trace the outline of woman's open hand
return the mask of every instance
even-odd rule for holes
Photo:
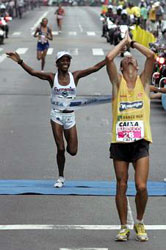
[[[6,52],[7,57],[18,63],[21,59],[18,53],[16,52]]]

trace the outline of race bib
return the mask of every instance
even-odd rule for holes
[[[143,121],[118,121],[116,125],[116,138],[117,142],[133,142],[144,138],[144,126]]]
[[[55,98],[51,98],[51,100],[52,108],[56,110],[65,110],[69,107],[72,100],[72,98],[56,97]]]
[[[63,19],[63,15],[57,15],[58,20],[59,19]]]
[[[40,42],[43,44],[47,42],[45,35],[41,35],[40,38]]]

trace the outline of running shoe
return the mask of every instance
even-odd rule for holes
[[[63,177],[59,177],[56,182],[55,181],[54,187],[58,188],[62,188],[64,186],[65,178]]]
[[[116,236],[115,241],[127,241],[129,239],[130,231],[125,225],[122,225],[120,231],[119,232]]]
[[[136,240],[144,242],[142,241],[148,241],[148,239],[149,239],[145,229],[144,224],[140,223],[134,225],[134,229],[136,233]]]

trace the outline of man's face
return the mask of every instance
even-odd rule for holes
[[[124,70],[130,66],[128,65],[132,65],[133,67],[137,69],[138,68],[138,64],[136,59],[134,57],[130,56],[126,56],[121,62],[121,66],[123,71]]]
[[[68,71],[68,68],[69,70],[71,60],[69,56],[65,56],[61,57],[57,62],[57,65],[58,69],[62,70],[63,71]]]

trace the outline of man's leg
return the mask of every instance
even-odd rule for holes
[[[122,226],[127,224],[127,199],[126,195],[127,187],[128,175],[128,171],[129,163],[124,161],[122,161],[114,160],[113,163],[114,163],[114,167],[116,176],[117,183],[116,198],[115,196],[116,202],[116,204],[120,220]]]
[[[137,217],[138,220],[142,220],[145,210],[148,198],[147,187],[147,182],[149,170],[149,156],[141,158],[140,159],[136,161],[134,165],[135,171],[135,178],[136,188],[137,192],[135,200],[136,203]]]
[[[143,218],[147,202],[148,198],[147,187],[147,182],[149,170],[149,156],[148,156],[141,158],[135,162],[134,166],[135,170],[135,178],[136,188],[137,192],[135,200],[136,204],[137,216],[137,221],[134,227],[136,234],[136,240],[141,241],[146,241],[148,240],[148,236],[145,229],[143,221]]]
[[[127,187],[128,175],[128,171],[129,163],[127,162],[122,161],[114,160],[114,166],[116,175],[117,183],[116,200],[116,204],[120,220],[121,224],[121,228],[119,232],[116,236],[115,240],[118,241],[127,241],[129,237],[130,233],[130,231],[127,226],[127,199],[126,195]]]

